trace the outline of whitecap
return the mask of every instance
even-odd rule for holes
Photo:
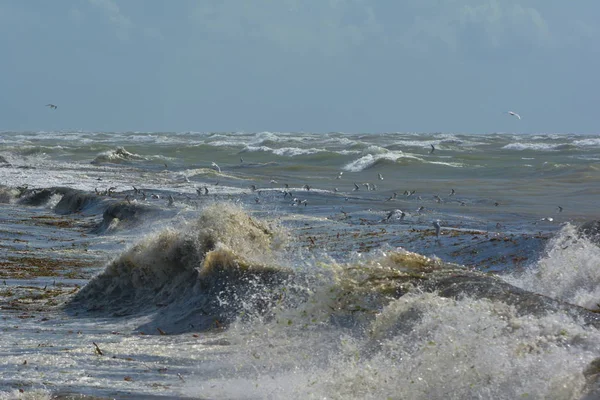
[[[548,243],[545,256],[537,261],[521,273],[515,273],[505,276],[504,280],[523,289],[538,293],[573,304],[592,309],[597,309],[600,295],[600,248],[586,239],[580,237],[574,226],[567,224],[562,229],[559,234]]]
[[[352,172],[357,172],[362,171],[370,167],[380,160],[388,160],[394,162],[402,158],[418,160],[419,161],[424,161],[421,158],[414,156],[406,154],[400,151],[396,151],[394,152],[387,152],[387,153],[372,155],[374,154],[368,154],[342,167],[342,170]]]
[[[516,150],[521,151],[526,150],[549,151],[556,150],[556,148],[565,144],[559,144],[537,143],[525,143],[518,142],[512,143],[506,145],[502,147],[502,149],[511,150]]]
[[[600,146],[600,138],[589,138],[591,139],[574,140],[573,144],[582,147],[596,147]]]

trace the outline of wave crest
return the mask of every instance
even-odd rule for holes
[[[72,299],[69,308],[85,308],[90,311],[120,315],[151,313],[151,320],[139,327],[147,333],[156,333],[156,327],[171,333],[193,330],[211,329],[231,322],[242,310],[260,313],[266,312],[275,300],[282,297],[274,288],[291,274],[273,261],[272,251],[282,246],[281,232],[250,216],[237,207],[230,205],[214,205],[207,208],[197,220],[183,229],[166,229],[139,242],[108,265],[104,272],[93,279]]]
[[[375,154],[368,154],[346,165],[342,168],[344,171],[355,172],[359,172],[386,163],[395,164],[404,161],[408,163],[414,160],[416,161],[423,162],[424,160],[418,157],[406,154],[400,151],[396,151],[392,152]]]
[[[590,309],[599,310],[600,294],[600,248],[593,242],[594,237],[581,236],[573,225],[568,224],[547,244],[546,255],[524,271],[506,275],[505,280],[513,285],[563,301]]]
[[[118,148],[106,151],[101,153],[91,162],[92,164],[115,163],[120,163],[138,161],[142,161],[146,159],[145,157],[129,152],[123,147],[118,147]]]

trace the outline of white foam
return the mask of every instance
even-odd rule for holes
[[[314,148],[305,149],[294,147],[284,147],[275,149],[267,146],[246,146],[244,151],[253,152],[269,152],[275,154],[275,155],[291,157],[303,155],[308,155],[326,151],[327,150]]]
[[[456,168],[460,168],[465,167],[465,164],[461,163],[451,162],[431,161],[428,161],[425,163],[437,165],[442,165],[451,167]]]
[[[404,153],[400,151],[388,151],[390,152],[375,154],[368,154],[342,167],[342,170],[352,172],[357,172],[362,171],[370,167],[380,160],[385,160],[396,161],[402,158],[418,160],[419,161],[424,161],[421,158]]]
[[[523,151],[526,150],[547,151],[556,150],[557,148],[567,144],[560,144],[538,143],[525,143],[518,142],[514,143],[510,143],[502,147],[502,149]]]
[[[600,248],[585,238],[580,238],[574,226],[567,224],[548,244],[544,256],[522,272],[517,272],[503,277],[506,281],[516,286],[563,301],[596,310],[600,301]]]
[[[572,143],[575,145],[582,147],[596,147],[600,146],[600,138],[589,138],[591,139],[586,139],[576,140]]]
[[[544,317],[518,316],[510,306],[485,300],[442,298],[434,294],[414,293],[393,301],[381,311],[363,335],[330,325],[298,323],[303,319],[283,319],[258,329],[232,329],[230,339],[241,352],[229,353],[219,361],[237,366],[237,372],[224,378],[204,379],[189,384],[183,391],[188,395],[200,395],[210,398],[334,399],[379,399],[386,398],[441,399],[490,398],[499,399],[534,398],[554,399],[577,398],[583,394],[585,382],[582,372],[600,351],[600,332],[586,329],[563,315],[551,314]]]

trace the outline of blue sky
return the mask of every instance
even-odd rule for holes
[[[48,130],[71,129],[114,131],[234,131],[453,132],[478,133],[501,132],[557,132],[598,133],[598,111],[600,92],[600,28],[596,21],[600,8],[598,0],[561,1],[557,0],[167,0],[0,0],[0,130]],[[522,121],[505,114],[509,109],[521,113]],[[57,111],[44,106],[48,103],[58,104]]]

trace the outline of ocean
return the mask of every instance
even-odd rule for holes
[[[0,132],[0,399],[600,399],[600,225],[595,225],[600,189],[600,135],[554,134],[332,133],[276,132]]]

